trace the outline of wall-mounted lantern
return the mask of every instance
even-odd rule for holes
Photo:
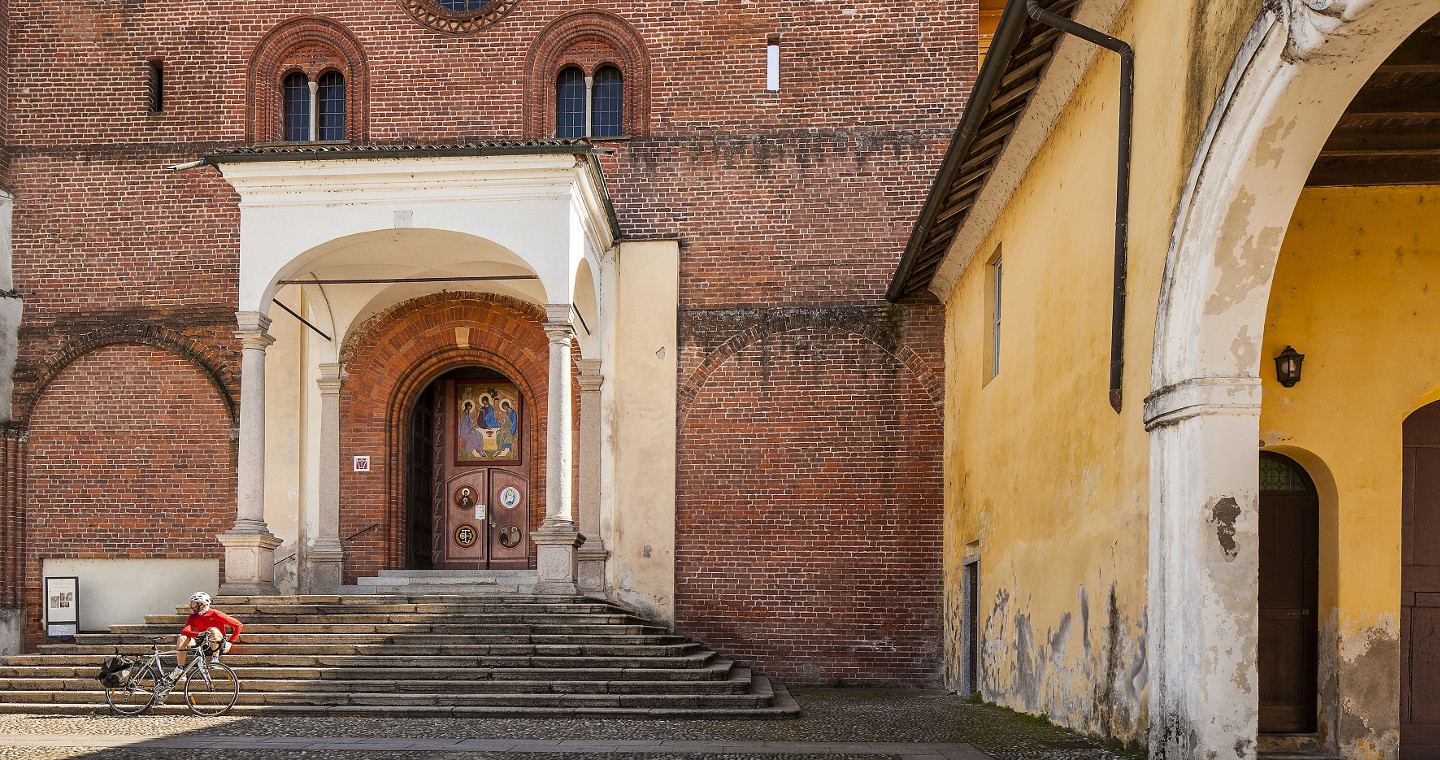
[[[1275,359],[1277,380],[1286,388],[1292,387],[1300,381],[1302,364],[1305,356],[1297,352],[1291,346],[1287,346]]]

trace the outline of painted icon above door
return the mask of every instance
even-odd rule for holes
[[[512,383],[498,380],[470,381],[456,381],[455,400],[458,424],[455,458],[456,465],[479,464],[518,464],[521,460],[521,402],[518,388]]]

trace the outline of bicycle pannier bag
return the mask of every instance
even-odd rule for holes
[[[103,686],[111,688],[122,686],[128,679],[133,663],[119,656],[112,656],[106,658],[97,677]]]

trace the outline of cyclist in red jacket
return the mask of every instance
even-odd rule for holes
[[[221,652],[227,652],[243,630],[243,625],[239,620],[211,607],[211,598],[206,592],[196,592],[189,597],[191,613],[177,639],[177,666],[170,676],[172,680],[178,678],[184,667],[187,657],[186,649],[195,645],[195,639],[203,635],[208,641],[218,642],[211,657],[212,664],[217,662]],[[224,632],[226,627],[232,628],[227,641]]]

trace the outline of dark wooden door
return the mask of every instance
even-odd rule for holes
[[[435,394],[436,442],[435,450],[436,486],[434,493],[433,567],[440,569],[521,569],[529,567],[530,490],[528,476],[530,449],[518,387],[505,378],[479,369],[452,373],[437,381]]]
[[[1258,665],[1260,686],[1259,727],[1260,732],[1306,733],[1317,731],[1317,673],[1318,497],[1309,479],[1294,461],[1266,452],[1261,455],[1259,518],[1259,620]]]
[[[1401,697],[1400,760],[1429,760],[1440,758],[1440,402],[1432,403],[1409,415],[1403,426],[1401,657]]]

